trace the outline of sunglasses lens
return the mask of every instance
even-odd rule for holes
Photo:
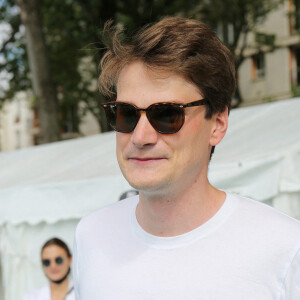
[[[46,259],[41,261],[43,262],[42,263],[44,267],[46,267],[50,266],[50,260]]]
[[[106,115],[108,122],[113,129],[119,132],[126,133],[133,131],[138,121],[139,117],[138,113],[136,111],[135,107],[130,104],[117,102],[107,105],[105,108]]]
[[[55,260],[56,264],[61,265],[63,262],[63,258],[61,257],[57,257]]]
[[[150,107],[148,111],[148,118],[153,127],[160,133],[169,134],[175,133],[179,131],[182,126],[184,122],[184,112],[182,108],[175,106],[171,104],[158,104]]]

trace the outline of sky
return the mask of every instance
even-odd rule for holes
[[[4,42],[7,38],[10,32],[10,25],[4,22],[0,22],[0,47],[2,46],[3,40]],[[0,97],[1,95],[1,91],[8,88],[8,82],[6,78],[10,75],[6,72],[2,71],[1,73],[0,71]],[[17,14],[19,10],[17,6],[15,6],[10,8],[10,13],[13,14]],[[0,7],[4,6],[5,4],[5,0],[0,0]],[[4,58],[3,58],[0,53],[0,63],[2,63],[4,62]]]
[[[0,47],[1,47],[3,42],[4,42],[8,35],[10,31],[10,26],[7,24],[2,22],[1,24],[0,22]],[[1,73],[0,71],[0,97],[1,95],[1,91],[8,88],[8,84],[6,79],[8,75],[7,73],[2,71]],[[2,63],[4,62],[4,58],[3,58],[0,53],[0,63]],[[0,1],[1,3],[1,0]]]

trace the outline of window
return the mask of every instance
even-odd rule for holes
[[[264,53],[259,53],[253,56],[252,57],[252,72],[251,76],[253,80],[259,78],[263,78],[265,75],[265,57]]]
[[[233,24],[224,24],[221,22],[219,22],[217,26],[216,31],[217,35],[222,42],[228,45],[228,44],[232,44],[234,41],[235,36],[234,35],[234,29]]]
[[[293,54],[295,61],[295,73],[296,77],[295,84],[296,82],[299,87],[300,83],[300,49],[299,47],[295,47],[297,48],[294,48]]]

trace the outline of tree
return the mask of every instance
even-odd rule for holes
[[[197,2],[193,0],[177,0],[173,1],[151,0],[147,1],[131,0],[126,2],[119,0],[72,0],[68,1],[54,0],[40,0],[40,25],[45,38],[45,43],[50,64],[50,71],[59,101],[59,113],[61,121],[61,129],[70,128],[74,131],[78,131],[78,125],[83,115],[89,110],[96,117],[103,132],[108,130],[106,122],[99,104],[105,100],[97,89],[98,65],[105,48],[100,38],[104,22],[112,18],[117,23],[123,24],[128,34],[146,23],[157,21],[161,16],[187,13]],[[19,90],[32,87],[28,77],[29,71],[26,53],[30,48],[25,46],[19,21],[15,33],[11,35],[10,46],[4,45],[2,50],[6,53],[5,58],[7,71],[13,74],[14,78],[21,77],[16,85],[10,79],[10,89],[6,94],[6,99]],[[1,0],[6,5],[2,7],[2,15],[12,27],[11,9],[13,11],[15,0]],[[17,47],[22,48],[22,53],[18,55],[18,59],[13,61],[9,59],[11,52]],[[78,104],[85,102],[84,108]],[[19,15],[15,13],[15,18],[19,19]],[[18,41],[13,37],[20,36]],[[0,71],[5,67],[0,65]]]
[[[43,27],[41,21],[39,4],[39,0],[19,0],[18,2],[20,9],[20,14],[22,22],[25,27],[25,31],[27,50],[32,79],[32,84],[35,95],[37,99],[37,104],[39,120],[39,126],[40,130],[39,139],[39,143],[46,143],[59,140],[60,134],[58,115],[58,104],[56,88],[52,79],[49,64],[44,35],[42,29]]]
[[[97,78],[99,74],[98,65],[105,49],[101,39],[101,30],[105,22],[110,19],[114,19],[116,23],[122,24],[126,29],[125,33],[131,33],[148,22],[154,22],[166,15],[178,15],[195,17],[207,23],[213,28],[221,29],[223,40],[234,54],[237,70],[245,58],[245,50],[248,46],[248,36],[250,32],[255,32],[259,24],[266,18],[267,14],[280,4],[281,0],[172,0],[150,0],[146,1],[134,0],[125,1],[117,0],[70,0],[66,1],[56,0],[40,0],[40,22],[48,56],[50,73],[58,101],[58,112],[61,130],[79,131],[79,123],[86,112],[90,111],[97,119],[102,131],[108,130],[106,122],[99,104],[104,101],[104,97],[99,93],[97,86]],[[16,0],[0,0],[0,4],[6,3],[0,7],[0,18],[11,25],[11,34],[5,42],[0,47],[0,53],[5,59],[5,63],[0,64],[0,72],[4,69],[11,75],[10,88],[1,99],[10,99],[17,90],[31,89],[32,85],[29,79],[29,64],[27,58],[27,52],[29,48],[25,46],[25,41],[18,11],[15,8]],[[257,45],[275,44],[274,37],[259,31],[257,35]],[[238,105],[242,100],[238,88],[237,90]],[[84,106],[79,104],[84,102]]]

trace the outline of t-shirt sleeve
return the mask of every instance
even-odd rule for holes
[[[286,275],[284,280],[283,291],[282,295],[280,299],[281,300],[293,300],[300,299],[300,248],[299,248],[292,260],[289,267]]]

